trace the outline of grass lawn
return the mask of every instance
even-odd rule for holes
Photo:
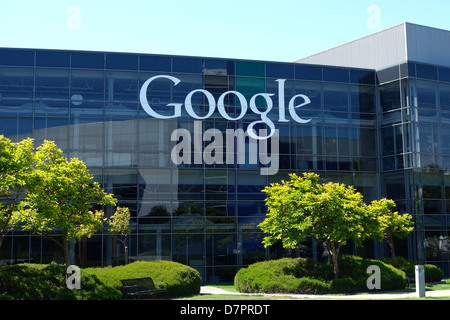
[[[251,295],[246,294],[238,295],[231,294],[203,295],[201,294],[193,296],[179,299],[180,300],[283,300],[287,299],[312,300],[307,298],[293,298],[289,296],[281,296],[259,295],[255,294]],[[434,283],[426,284],[426,291],[446,290],[450,290],[450,279],[444,279],[444,283]],[[411,298],[399,298],[395,300],[450,300],[450,296],[440,297],[426,297],[424,298],[413,297]],[[225,290],[232,292],[238,292],[233,284],[212,284],[212,286]],[[401,291],[379,292],[377,293],[382,293],[415,292],[414,285],[410,289],[406,289]],[[361,298],[363,298],[366,293],[361,293]],[[331,295],[336,297],[336,294]]]

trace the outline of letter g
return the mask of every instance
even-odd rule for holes
[[[178,78],[170,76],[164,75],[160,75],[149,78],[145,81],[141,88],[140,93],[140,102],[142,107],[146,113],[155,118],[162,119],[169,119],[179,117],[181,116],[181,108],[182,104],[173,103],[166,105],[175,107],[174,111],[174,115],[170,116],[164,116],[157,113],[152,109],[148,102],[147,97],[147,90],[149,85],[153,80],[161,78],[165,78],[170,80],[174,83],[175,87],[180,81]]]

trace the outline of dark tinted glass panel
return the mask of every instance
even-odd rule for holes
[[[72,99],[70,103],[70,110],[71,115],[75,116],[88,117],[96,117],[103,116],[104,112],[104,102],[92,102],[80,100],[76,100]]]
[[[295,68],[295,79],[314,80],[321,81],[322,79],[322,68],[320,67],[305,65],[296,65]]]
[[[323,79],[324,81],[343,82],[348,82],[349,80],[349,71],[348,69],[334,68],[330,68],[324,67],[323,70]]]
[[[51,67],[70,67],[70,53],[66,52],[46,51],[37,51],[36,54],[36,66]]]
[[[31,115],[32,113],[32,108],[33,104],[32,100],[0,100],[0,115]]]
[[[33,66],[34,64],[34,51],[22,50],[1,50],[0,53],[0,65],[4,65],[25,66]]]
[[[422,78],[434,80],[437,80],[437,67],[433,66],[430,66],[418,64],[416,66],[417,78]]]
[[[324,110],[335,111],[348,111],[349,101],[349,89],[347,85],[335,84],[324,84],[323,90],[324,94]]]
[[[72,100],[104,100],[104,71],[80,70],[73,70],[72,72],[71,95]]]
[[[0,98],[17,98],[21,99],[26,98],[33,98],[34,73],[32,68],[0,68]]]
[[[367,86],[351,86],[350,91],[351,89],[351,112],[375,113],[375,88]]]
[[[32,121],[33,121],[31,117],[27,118],[15,117],[4,117],[0,119],[0,135],[3,135],[8,138],[13,140],[15,142],[18,140],[17,137],[21,140],[27,136],[30,136],[32,129]],[[24,137],[19,136],[24,134]]]
[[[235,61],[206,59],[205,61],[204,59],[204,73],[208,75],[233,75],[235,74],[234,67],[234,62]]]
[[[202,73],[203,71],[203,64],[202,59],[188,58],[173,58],[173,71],[176,72],[197,73]]]
[[[378,82],[381,83],[388,82],[399,78],[399,67],[397,66],[395,66],[390,68],[378,71],[377,74]]]
[[[439,80],[441,81],[450,82],[450,69],[446,68],[439,68]]]
[[[103,69],[104,67],[104,54],[98,53],[72,53],[72,59],[71,64],[72,68],[96,68]]]
[[[133,70],[137,70],[138,66],[138,56],[123,54],[107,54],[106,57],[106,68],[109,69],[114,69]]]
[[[400,85],[398,81],[393,82],[379,87],[380,100],[380,104],[382,111],[387,111],[399,108],[401,107],[400,94]]]
[[[237,61],[236,64],[236,75],[247,76],[257,76],[264,77],[265,75],[265,66],[263,63],[251,62]]]
[[[171,70],[171,66],[172,62],[170,57],[152,56],[140,56],[140,70],[151,71],[163,71],[170,72]]]
[[[417,94],[418,100],[418,107],[432,108],[436,108],[437,106],[437,83],[435,82],[429,81],[425,81],[417,80],[416,85]]]
[[[35,97],[38,99],[63,99],[67,100],[69,97],[69,87],[70,77],[69,70],[65,69],[36,69],[35,78],[36,87],[35,90]]]
[[[412,77],[416,77],[416,64],[414,63],[408,63],[408,76]]]
[[[69,106],[69,102],[67,100],[65,101],[51,100],[47,100],[43,101],[39,100],[35,102],[35,114],[38,115],[55,116],[68,115]]]
[[[138,95],[138,81],[136,72],[106,71],[106,100],[113,101],[137,101]]]
[[[267,65],[266,63],[266,77],[280,78],[289,79],[293,79],[294,77],[294,66],[289,64],[290,65],[284,64],[272,64],[268,63]]]
[[[375,83],[375,74],[373,71],[365,70],[354,70],[350,69],[350,82],[360,84],[374,85]]]
[[[439,86],[440,100],[440,104],[441,110],[443,110],[450,111],[450,84],[448,84],[440,83]]]

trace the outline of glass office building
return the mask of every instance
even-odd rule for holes
[[[257,261],[284,256],[308,256],[322,261],[324,246],[312,240],[302,243],[296,251],[287,252],[279,246],[263,248],[261,231],[256,227],[266,215],[264,186],[287,178],[289,173],[316,172],[326,179],[353,185],[363,194],[366,201],[387,197],[395,200],[400,211],[412,213],[416,224],[414,232],[397,243],[397,254],[417,261],[436,264],[449,276],[449,264],[447,235],[450,221],[450,63],[403,59],[374,66],[354,58],[350,62],[332,63],[320,56],[289,63],[143,54],[0,48],[0,133],[16,142],[28,137],[34,138],[36,147],[46,140],[54,140],[68,158],[81,158],[104,189],[118,198],[118,206],[130,207],[132,232],[128,239],[130,260],[171,260],[191,266],[200,271],[204,282],[232,281],[237,270]],[[26,261],[42,263],[63,260],[63,253],[50,241],[37,235],[16,230],[8,234],[0,250],[0,265]],[[123,262],[123,248],[114,236],[101,229],[95,235],[71,245],[72,262],[82,267],[116,265]],[[389,249],[382,243],[367,241],[363,249],[348,245],[345,250],[374,258],[389,256]],[[372,36],[377,37],[420,26],[403,24]],[[249,127],[260,133],[256,140],[236,133],[251,131]],[[263,161],[261,150],[266,150],[271,163]],[[220,152],[220,141],[229,152],[228,156]],[[177,153],[182,142],[186,148]],[[207,161],[206,152],[215,160]],[[111,214],[111,208],[105,208],[107,214]],[[236,134],[228,141],[229,133]]]

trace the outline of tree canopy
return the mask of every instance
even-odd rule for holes
[[[303,175],[290,174],[290,180],[272,184],[263,190],[267,195],[266,202],[268,209],[267,217],[259,226],[265,234],[263,245],[268,246],[280,240],[284,248],[295,248],[308,237],[313,237],[319,241],[323,241],[326,245],[328,253],[332,260],[336,278],[339,277],[338,257],[342,246],[351,240],[356,245],[361,245],[365,239],[380,237],[387,229],[381,229],[380,215],[375,212],[380,212],[367,205],[364,201],[362,194],[356,191],[355,187],[331,182],[325,183],[320,181],[320,176],[314,173],[303,173]]]

